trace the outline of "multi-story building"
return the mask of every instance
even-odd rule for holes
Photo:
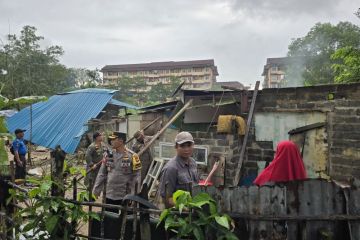
[[[281,87],[285,85],[285,78],[286,66],[288,62],[289,57],[284,57],[280,58],[267,58],[267,61],[263,71],[262,76],[264,76],[263,88],[277,88]]]
[[[103,76],[103,85],[112,85],[123,77],[135,78],[138,77],[145,79],[147,86],[145,91],[150,90],[152,86],[161,83],[166,84],[170,84],[172,79],[175,77],[184,83],[183,88],[207,89],[212,87],[215,82],[218,75],[218,72],[213,59],[208,60],[180,61],[156,62],[137,64],[107,65],[101,69]]]
[[[270,88],[291,87],[304,86],[303,73],[306,69],[306,57],[302,56],[294,56],[292,57],[268,58],[262,74],[264,77],[263,88]]]

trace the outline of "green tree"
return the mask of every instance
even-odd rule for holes
[[[50,95],[62,91],[69,86],[68,77],[68,72],[65,66],[59,63],[59,57],[63,55],[64,51],[60,46],[51,46],[44,48],[39,45],[44,38],[44,37],[37,35],[35,26],[24,26],[19,36],[15,35],[15,34],[7,36],[7,43],[2,45],[0,49],[0,69],[7,74],[2,75],[1,81],[2,87],[2,94],[10,98],[16,98],[21,96],[36,95]]]
[[[115,96],[116,99],[133,104],[138,106],[142,106],[145,101],[146,103],[147,99],[147,95],[145,94],[147,86],[146,81],[141,77],[136,77],[132,78],[127,76],[122,76],[118,78],[117,78],[115,82],[110,85],[108,85],[108,88],[115,89],[119,90],[119,91]]]
[[[171,77],[170,80],[170,82],[166,84],[162,83],[152,86],[152,87],[148,95],[149,97],[149,102],[153,103],[157,103],[164,102],[168,99],[166,98],[170,98],[172,94],[180,84],[180,79],[177,77]]]
[[[92,70],[84,68],[69,68],[68,71],[69,72],[67,80],[69,85],[75,88],[94,88],[98,86],[98,85],[102,83],[102,79],[101,79],[99,70],[98,69]]]
[[[335,75],[332,66],[337,60],[330,57],[334,54],[336,50],[346,47],[354,47],[356,48],[360,46],[360,28],[357,26],[349,22],[341,22],[336,25],[333,25],[329,23],[318,23],[310,29],[306,36],[295,39],[292,41],[288,48],[288,57],[302,57],[304,60],[304,66],[301,71],[301,74],[305,85],[309,85],[333,83],[335,82]],[[291,73],[291,68],[289,75],[296,75],[295,73]]]
[[[159,83],[155,85],[149,86],[146,80],[142,77],[136,77],[120,76],[112,85],[108,85],[108,88],[118,89],[119,91],[114,98],[139,106],[144,106],[158,103],[166,101],[171,95],[175,89],[179,86],[180,82],[179,78],[175,77],[171,77],[169,83]]]
[[[333,64],[332,67],[335,73],[335,82],[337,83],[341,83],[360,82],[360,48],[357,48],[349,46],[347,47],[341,48],[336,51],[331,57],[332,60],[338,61],[338,63]]]

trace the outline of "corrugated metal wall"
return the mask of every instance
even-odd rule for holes
[[[320,239],[360,239],[360,221],[347,223],[347,221],[328,221],[308,220],[266,221],[254,220],[253,216],[283,216],[296,218],[296,216],[320,217],[325,217],[342,214],[347,214],[347,208],[350,215],[360,214],[360,190],[348,188],[344,189],[332,182],[324,180],[307,180],[309,181],[290,182],[285,185],[267,186],[260,187],[255,186],[247,187],[228,188],[221,190],[212,187],[204,188],[196,187],[194,192],[206,191],[216,199],[223,212],[248,216],[237,220],[238,228],[243,229],[239,234],[245,239],[304,239],[315,240]],[[349,225],[351,228],[351,238],[349,234]]]

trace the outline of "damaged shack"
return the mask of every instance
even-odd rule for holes
[[[237,224],[240,234],[248,239],[323,239],[328,236],[332,239],[337,239],[341,236],[345,239],[357,239],[360,235],[359,213],[360,205],[359,179],[360,175],[360,136],[359,132],[360,116],[360,84],[349,84],[291,88],[267,89],[256,91],[230,89],[190,90],[182,90],[178,92],[179,101],[143,108],[139,120],[143,125],[159,116],[166,122],[185,104],[192,100],[191,105],[165,132],[155,143],[152,150],[157,158],[165,160],[164,165],[174,154],[174,137],[180,131],[188,131],[192,133],[196,144],[194,154],[202,180],[209,173],[216,159],[221,159],[221,164],[211,179],[214,187],[197,187],[197,191],[206,191],[216,199],[224,212],[238,215]],[[252,182],[257,176],[273,159],[275,147],[280,140],[293,140],[300,149],[309,180],[262,187],[253,186]],[[249,126],[243,126],[248,118],[253,115]],[[220,127],[228,123],[226,131]],[[151,135],[155,133],[150,131],[145,134]],[[251,110],[252,101],[254,106],[252,114]],[[238,117],[244,120],[238,122]]]
[[[291,139],[298,145],[310,178],[318,178],[331,179],[348,182],[360,175],[360,136],[358,129],[360,122],[360,84],[346,84],[342,85],[333,85],[291,88],[265,89],[258,92],[256,99],[254,112],[249,131],[242,170],[240,185],[248,185],[267,164],[273,159],[275,147],[279,141]],[[192,104],[165,132],[154,145],[153,150],[156,156],[167,159],[171,154],[166,146],[173,146],[174,136],[180,131],[189,131],[194,135],[196,146],[205,148],[205,158],[198,163],[211,167],[207,156],[214,154],[221,154],[225,157],[224,186],[238,186],[233,180],[236,169],[234,167],[239,158],[240,149],[243,144],[244,133],[239,132],[234,119],[234,126],[227,131],[218,132],[218,124],[219,116],[239,116],[246,120],[249,113],[253,92],[247,90],[212,89],[208,90],[182,90],[178,93],[181,100],[143,108],[139,119],[142,127],[161,115],[165,123],[182,106],[192,99]],[[147,130],[147,135],[152,135],[159,126]]]

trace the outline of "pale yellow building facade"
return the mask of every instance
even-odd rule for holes
[[[151,87],[160,83],[169,84],[174,77],[178,78],[180,82],[184,82],[183,88],[206,89],[211,88],[216,81],[216,77],[219,75],[213,59],[209,60],[179,61],[143,63],[139,64],[107,65],[101,69],[103,76],[103,85],[115,85],[116,81],[121,80],[122,77],[127,77],[132,78],[141,77],[146,81],[147,87],[142,90],[147,91],[151,89]]]

